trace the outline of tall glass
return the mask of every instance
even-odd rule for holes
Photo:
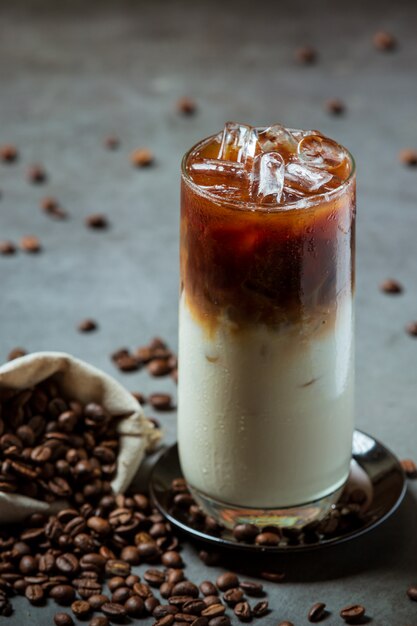
[[[227,172],[217,169],[218,185],[201,184],[189,165],[202,156],[211,157],[218,138],[211,137],[194,146],[184,157],[182,168],[181,209],[181,291],[180,300],[178,433],[181,468],[192,492],[205,511],[227,526],[245,522],[299,526],[324,515],[339,496],[349,474],[354,423],[354,387],[353,334],[355,183],[354,163],[347,150],[343,176],[337,185],[302,197],[296,190],[277,206],[258,203],[228,185]]]

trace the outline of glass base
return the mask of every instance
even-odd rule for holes
[[[326,516],[339,499],[346,484],[341,485],[337,490],[318,500],[296,506],[280,508],[243,508],[218,501],[197,490],[188,484],[191,493],[198,504],[206,514],[212,516],[218,523],[227,528],[232,529],[238,524],[251,523],[261,528],[272,525],[284,528],[295,528],[299,529]]]

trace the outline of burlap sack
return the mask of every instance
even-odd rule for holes
[[[145,418],[142,408],[136,399],[120,384],[110,376],[90,365],[65,353],[53,352],[38,352],[13,360],[0,367],[0,394],[4,389],[20,391],[29,388],[52,376],[65,397],[85,403],[92,402],[100,403],[110,414],[121,418],[118,423],[118,431],[121,435],[116,475],[111,484],[115,493],[124,492],[136,474],[146,452],[154,448],[161,437],[161,431],[155,428],[151,422]],[[21,495],[0,492],[0,523],[8,523],[22,520],[28,515],[35,512],[53,513],[67,504],[63,501],[58,501],[51,504]]]

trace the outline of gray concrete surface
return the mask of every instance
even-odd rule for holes
[[[417,6],[414,2],[271,2],[166,2],[18,1],[0,3],[0,143],[16,143],[22,158],[15,166],[0,166],[0,238],[16,240],[23,234],[37,234],[45,247],[41,255],[0,257],[0,358],[18,344],[32,351],[43,349],[66,350],[112,373],[131,390],[175,390],[172,382],[151,380],[144,374],[119,375],[108,358],[115,347],[140,345],[156,333],[165,336],[175,350],[177,342],[179,167],[181,154],[195,141],[221,128],[227,118],[261,125],[279,121],[289,126],[318,128],[346,145],[356,157],[358,169],[357,424],[389,445],[401,457],[416,457],[417,427],[416,385],[417,341],[404,334],[404,323],[417,317],[417,171],[398,164],[397,152],[405,146],[417,147],[417,46],[416,42]],[[404,597],[406,588],[417,581],[416,488],[413,484],[398,514],[377,531],[349,544],[322,553],[277,561],[288,573],[287,582],[279,586],[267,585],[272,612],[262,623],[273,626],[286,617],[298,625],[307,623],[306,612],[312,601],[325,601],[332,613],[326,624],[342,623],[337,610],[351,601],[364,603],[375,625],[405,626],[417,623],[417,606]],[[35,610],[18,601],[9,625],[52,623],[53,606]],[[67,222],[53,222],[38,210],[39,199],[47,194],[56,194],[71,216]],[[380,54],[371,45],[371,36],[382,27],[393,32],[400,40],[397,52]],[[136,172],[128,162],[131,149],[145,145],[155,152],[156,167]],[[300,67],[293,61],[294,48],[307,42],[318,47],[320,61],[312,67]],[[34,188],[24,178],[31,162],[43,162],[50,176],[48,184]],[[390,298],[378,292],[378,283],[391,274],[406,285],[405,295]],[[82,223],[89,212],[104,212],[112,222],[108,232],[91,232]],[[205,570],[191,545],[186,547],[189,576],[214,578],[218,570]],[[174,112],[177,97],[193,96],[199,104],[198,114],[186,120]],[[335,118],[324,112],[323,101],[336,96],[346,101],[346,115]],[[88,315],[98,320],[100,330],[83,336],[76,331],[77,322]],[[103,150],[103,137],[115,132],[123,142],[117,152]],[[175,415],[162,415],[167,441],[175,440]]]

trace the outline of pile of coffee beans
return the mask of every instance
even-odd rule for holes
[[[50,503],[58,499],[64,499],[79,506],[86,502],[96,502],[102,496],[111,492],[110,484],[116,473],[116,460],[119,448],[119,438],[116,427],[118,422],[100,405],[92,402],[84,405],[75,400],[68,400],[62,396],[57,385],[51,378],[34,387],[17,393],[1,390],[0,403],[0,490],[9,493],[17,493]]]

